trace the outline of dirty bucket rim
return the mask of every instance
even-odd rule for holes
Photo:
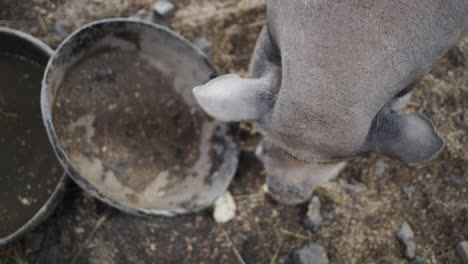
[[[64,194],[67,181],[66,173],[64,172],[59,181],[54,191],[49,198],[31,219],[15,232],[6,237],[0,239],[0,249],[5,246],[14,241],[18,239],[22,236],[27,232],[35,228],[44,221],[47,217],[51,215],[56,208],[60,202],[62,197]]]
[[[98,25],[109,23],[119,22],[126,23],[124,22],[139,24],[144,25],[157,30],[162,31],[170,35],[180,41],[185,45],[189,46],[195,50],[197,54],[196,55],[200,56],[206,64],[210,66],[216,76],[216,72],[215,68],[206,54],[199,48],[185,38],[175,32],[164,26],[157,24],[141,20],[134,18],[106,18],[89,23],[82,26],[77,29],[65,38],[58,46],[55,51],[51,50],[52,54],[47,64],[43,80],[43,85],[46,78],[45,78],[49,73],[49,68],[51,67],[52,61],[54,61],[58,55],[59,51],[60,51],[66,46],[69,41],[84,31],[94,27]]]
[[[204,52],[183,37],[171,30],[160,25],[130,18],[109,18],[96,21],[85,25],[76,30],[63,41],[57,48],[55,52],[48,62],[42,82],[41,99],[41,111],[48,135],[53,147],[56,152],[60,162],[72,179],[87,193],[110,206],[126,213],[138,216],[164,216],[169,217],[199,212],[211,206],[214,201],[212,203],[200,205],[193,208],[187,208],[179,207],[172,209],[150,209],[130,206],[122,202],[116,201],[102,191],[85,177],[76,169],[68,155],[64,150],[56,132],[52,119],[51,110],[51,105],[54,102],[49,102],[48,92],[51,88],[49,84],[49,79],[54,68],[54,64],[60,54],[74,38],[86,31],[91,29],[96,26],[103,24],[116,23],[132,23],[147,27],[171,36],[176,41],[193,50],[194,54],[212,71],[210,78],[215,77],[216,71],[214,66]],[[235,142],[235,148],[236,154],[234,167],[237,168],[238,160],[239,147],[237,142]],[[227,183],[228,187],[235,173],[235,168]]]
[[[42,41],[27,33],[18,30],[5,27],[0,27],[0,34],[4,34],[5,33],[15,37],[17,37],[28,42],[41,49],[49,58],[49,59],[53,56],[54,52],[54,50]],[[46,68],[44,65],[44,69]]]
[[[56,208],[58,204],[59,204],[64,193],[67,180],[66,174],[64,169],[63,175],[60,178],[53,191],[47,200],[35,214],[24,224],[18,229],[16,231],[5,237],[0,237],[0,248],[4,247],[18,239],[27,232],[35,228],[45,220]],[[46,57],[50,58],[54,52],[47,44],[27,33],[14,29],[4,27],[0,27],[0,35],[6,34],[32,44],[40,50]],[[44,65],[44,73],[46,68]]]

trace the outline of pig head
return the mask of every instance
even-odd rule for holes
[[[194,88],[194,94],[201,107],[214,118],[224,121],[258,120],[264,140],[257,149],[257,155],[263,162],[267,171],[267,184],[274,199],[287,204],[297,204],[309,198],[314,188],[321,183],[337,175],[346,161],[371,152],[375,152],[408,163],[419,163],[429,161],[445,146],[430,120],[420,113],[402,114],[398,112],[404,107],[412,89],[430,70],[435,62],[461,39],[468,29],[468,1],[464,0],[392,0],[267,0],[267,24],[260,33],[250,67],[250,78],[242,78],[234,74],[223,75],[202,86]]]

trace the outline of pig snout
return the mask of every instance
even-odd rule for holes
[[[256,151],[257,157],[263,161],[267,174],[267,184],[271,197],[276,201],[283,204],[292,205],[299,204],[308,200],[311,196],[315,188],[321,184],[337,176],[340,171],[345,166],[345,162],[329,164],[312,164],[303,162],[290,156],[278,148],[262,142],[258,147]]]

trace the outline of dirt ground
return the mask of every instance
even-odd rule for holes
[[[275,203],[260,190],[265,178],[262,166],[255,158],[253,151],[258,138],[254,123],[242,124],[242,148],[238,172],[229,189],[237,202],[237,215],[232,221],[221,225],[215,223],[209,210],[198,214],[173,218],[154,217],[140,218],[121,213],[89,197],[71,182],[62,203],[50,218],[23,239],[0,252],[0,263],[263,263],[291,263],[293,252],[307,241],[313,241],[325,247],[331,263],[408,263],[395,236],[404,220],[411,224],[415,234],[416,252],[430,263],[460,263],[454,249],[460,241],[468,239],[468,190],[457,188],[452,183],[454,177],[468,177],[468,124],[465,114],[468,109],[468,67],[466,60],[468,56],[468,37],[441,60],[415,90],[407,110],[422,112],[432,119],[446,142],[445,150],[432,162],[412,167],[380,156],[372,155],[352,161],[336,180],[325,184],[315,192],[322,202],[323,225],[316,233],[307,229],[303,223],[307,206],[284,206]],[[176,16],[167,22],[171,28],[190,40],[203,36],[214,43],[213,61],[220,73],[233,72],[245,74],[258,33],[265,22],[264,3],[260,0],[178,0]],[[0,0],[0,25],[20,29],[39,37],[54,48],[62,39],[56,31],[64,31],[54,21],[58,21],[68,33],[87,22],[107,17],[125,17],[134,14],[141,8],[151,9],[152,0]],[[381,177],[375,175],[376,160],[385,162],[385,172]]]

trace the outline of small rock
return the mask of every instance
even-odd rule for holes
[[[406,185],[402,187],[402,189],[404,193],[405,194],[407,195],[413,193],[415,191],[415,187],[412,185]]]
[[[374,174],[379,178],[383,176],[385,172],[386,165],[383,160],[378,159],[380,160],[376,160],[375,165]]]
[[[413,239],[414,238],[414,234],[409,224],[405,221],[404,221],[401,226],[400,230],[397,235],[397,237],[400,241],[404,243],[405,242]]]
[[[40,250],[44,236],[44,234],[40,232],[30,232],[26,234],[24,240],[24,246],[27,252],[30,253],[36,252]]]
[[[460,189],[468,188],[468,177],[460,178],[462,177],[457,177],[452,175],[450,178],[450,182],[456,187]]]
[[[102,4],[103,0],[90,0],[88,1],[94,4],[98,4],[96,5]]]
[[[463,241],[459,243],[456,248],[456,251],[461,261],[461,264],[468,264],[468,241]]]
[[[85,232],[85,229],[81,227],[77,227],[76,229],[75,227],[75,233],[77,234],[81,234]]]
[[[314,231],[316,231],[320,228],[323,218],[321,214],[321,203],[318,197],[314,196],[309,202],[306,217],[304,221],[304,223],[306,226]]]
[[[63,25],[63,24],[58,21],[55,21],[54,26],[56,33],[62,38],[64,38],[68,36],[68,32],[65,29]]]
[[[413,240],[410,240],[406,242],[406,248],[404,252],[405,257],[409,258],[407,259],[411,259],[415,258],[416,254],[416,245]]]
[[[174,4],[168,1],[162,0],[158,0],[153,6],[153,10],[160,16],[166,18],[171,17],[173,16],[175,12],[175,8]]]
[[[23,197],[19,196],[18,198],[21,203],[26,206],[30,206],[31,204],[31,200],[25,197]]]
[[[156,249],[156,245],[153,243],[150,244],[150,249],[151,251],[155,251]]]
[[[147,22],[158,24],[165,27],[168,27],[166,23],[164,22],[162,18],[154,14],[154,12],[146,11],[148,10],[141,9],[134,15],[129,18],[137,19],[142,21]]]
[[[295,252],[294,255],[294,263],[297,264],[328,264],[329,262],[328,258],[324,249],[321,245],[311,242],[309,242],[300,249]]]
[[[215,201],[214,205],[214,209],[213,216],[216,222],[219,223],[225,223],[234,218],[236,209],[236,205],[232,196],[228,190],[224,195],[220,197]]]
[[[207,57],[211,58],[213,54],[213,46],[211,42],[207,39],[203,37],[201,37],[194,40],[193,44],[203,51],[207,56]]]
[[[409,224],[405,221],[404,221],[401,226],[400,230],[397,234],[397,238],[401,243],[405,247],[404,254],[406,258],[411,259],[415,258],[416,254],[416,245],[413,240],[414,236],[414,234]]]

